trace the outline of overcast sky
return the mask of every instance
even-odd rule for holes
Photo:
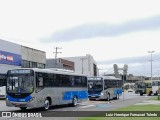
[[[46,52],[47,58],[53,58],[54,56],[53,52],[55,47],[61,47],[60,53],[57,57],[64,57],[83,56],[90,53],[96,61],[101,72],[112,73],[113,71],[113,64],[118,64],[119,67],[123,67],[125,63],[128,64],[128,73],[138,75],[150,75],[150,64],[149,60],[151,55],[146,51],[156,51],[153,54],[153,75],[159,75],[160,65],[160,46],[158,41],[160,41],[160,0],[22,0],[0,0],[0,38],[5,40],[35,48]]]

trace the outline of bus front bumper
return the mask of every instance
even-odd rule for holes
[[[11,107],[37,107],[35,105],[37,104],[33,101],[29,102],[20,102],[10,101],[6,99],[6,106]]]

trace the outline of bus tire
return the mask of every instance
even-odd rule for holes
[[[27,111],[26,110],[27,107],[21,107],[19,108],[23,111]]]
[[[76,96],[74,96],[72,100],[72,105],[71,103],[72,107],[78,106],[77,105],[78,100]]]
[[[143,93],[140,93],[140,96],[143,96]]]
[[[150,91],[148,95],[149,96],[151,96],[152,95],[152,91]]]
[[[154,92],[154,96],[157,96],[158,94],[157,90],[155,94]]]
[[[49,108],[50,103],[48,99],[45,99],[44,104],[44,110],[48,110]]]
[[[107,97],[107,101],[110,101],[110,94],[108,92]]]

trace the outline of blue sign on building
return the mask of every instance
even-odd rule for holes
[[[22,59],[21,55],[16,54],[3,51],[0,51],[0,64],[6,64],[18,66],[21,66],[21,63]]]

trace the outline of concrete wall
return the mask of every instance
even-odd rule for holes
[[[43,51],[38,50],[31,48],[23,46],[13,43],[3,40],[0,39],[0,46],[1,44],[0,49],[0,72],[1,74],[5,74],[7,71],[7,70],[11,69],[20,68],[22,67],[21,63],[23,63],[22,61],[24,60],[32,62],[39,63],[38,65],[37,63],[37,67],[41,66],[42,64],[45,65],[46,63],[46,53]],[[6,59],[4,57],[1,59],[2,56],[11,56],[13,61],[9,61],[9,57],[8,59]]]
[[[46,62],[46,68],[56,68],[63,69],[63,67],[62,63],[59,62],[59,59],[47,59]]]
[[[22,56],[22,60],[25,60],[35,62],[46,64],[46,53],[43,51],[38,50],[31,48],[23,46],[21,46]]]

